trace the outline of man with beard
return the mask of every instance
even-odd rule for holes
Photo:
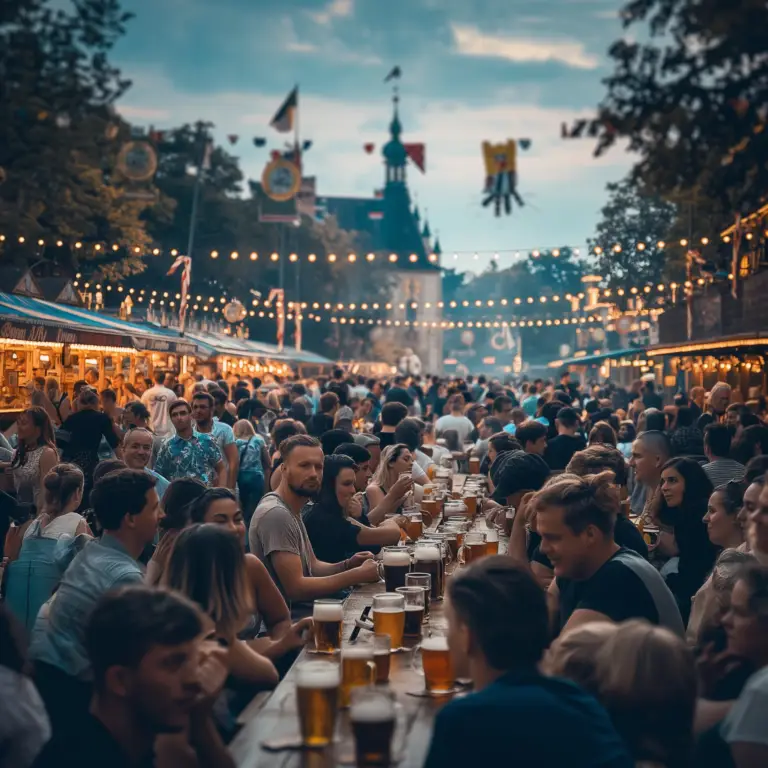
[[[370,552],[361,552],[339,563],[327,563],[316,559],[301,514],[305,504],[319,493],[322,478],[324,457],[320,442],[307,435],[299,434],[287,439],[280,444],[283,471],[281,481],[275,492],[266,494],[257,506],[249,527],[249,548],[264,564],[288,604],[295,620],[311,614],[313,599],[333,596],[345,589],[361,583],[372,583],[378,581],[378,568]]]

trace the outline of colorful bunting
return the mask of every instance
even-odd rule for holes
[[[407,154],[415,165],[420,169],[422,173],[425,173],[426,164],[425,157],[425,144],[421,143],[414,143],[410,144],[403,144]]]
[[[270,122],[270,126],[279,132],[284,133],[288,133],[294,129],[295,120],[295,116],[298,106],[298,86],[296,86],[289,94]]]
[[[227,138],[230,144],[233,145],[237,144],[238,140],[239,140],[239,136],[235,134],[228,134]]]
[[[256,147],[261,148],[265,146],[267,142],[266,143],[266,138],[260,137],[254,137],[253,139],[253,143]]]
[[[516,189],[517,180],[516,161],[516,140],[509,140],[503,144],[493,145],[486,141],[482,144],[486,174],[484,190],[485,197],[482,202],[482,206],[486,207],[494,202],[495,214],[498,218],[501,214],[502,204],[506,214],[512,213],[511,198],[515,199],[520,208],[525,204]]]
[[[365,143],[363,146],[364,150],[367,154],[371,154],[374,152],[375,148],[375,144],[373,143]]]

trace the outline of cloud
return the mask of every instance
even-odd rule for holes
[[[328,25],[336,18],[348,18],[354,13],[354,0],[331,0],[325,7],[323,11],[310,13],[311,18],[317,23],[323,25]]]
[[[286,43],[285,50],[289,52],[300,53],[316,53],[318,50],[317,46],[311,43],[294,40]]]
[[[595,69],[598,65],[597,57],[586,52],[583,44],[575,41],[565,40],[551,40],[501,36],[482,33],[477,27],[458,24],[451,24],[457,52],[465,56],[488,58],[499,58],[518,63],[547,62],[559,62],[575,68],[586,69]]]

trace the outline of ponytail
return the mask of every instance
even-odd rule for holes
[[[43,482],[45,492],[42,513],[54,518],[60,515],[77,491],[82,491],[84,484],[84,476],[80,468],[72,464],[63,463],[56,466],[48,472]]]

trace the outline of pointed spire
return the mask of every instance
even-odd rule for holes
[[[425,215],[424,225],[422,230],[421,235],[423,239],[428,240],[431,238],[431,232],[426,214]]]
[[[416,222],[417,226],[417,228],[420,222],[420,214],[418,206],[419,205],[415,203],[413,211],[413,216]]]
[[[439,239],[438,235],[435,240],[434,246],[432,250],[435,254],[439,256],[442,254],[442,250]]]

